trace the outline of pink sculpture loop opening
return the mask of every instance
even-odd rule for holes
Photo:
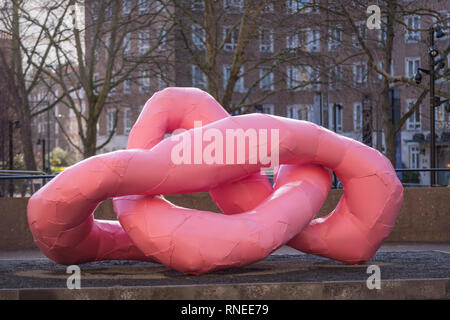
[[[85,160],[67,169],[32,196],[28,205],[28,220],[35,242],[46,256],[58,263],[71,264],[113,259],[124,259],[160,262],[169,267],[185,273],[199,274],[225,268],[245,265],[263,259],[280,246],[287,244],[301,251],[354,264],[369,260],[392,230],[403,199],[403,189],[389,160],[372,148],[308,122],[261,114],[252,114],[232,117],[207,93],[195,88],[168,88],[153,95],[146,105],[130,134],[127,150],[99,155]],[[178,141],[193,141],[202,129],[225,136],[228,130],[275,130],[279,133],[278,154],[281,166],[274,179],[274,187],[259,170],[266,165],[260,157],[251,160],[247,154],[244,163],[173,164],[173,151],[179,143],[174,139],[164,139],[164,135],[180,128],[187,130],[177,135]],[[220,214],[178,207],[163,198],[163,194],[202,192],[209,192],[224,214]],[[336,208],[325,218],[313,219],[325,200],[330,186],[330,170],[334,171],[344,185],[344,194]],[[114,209],[120,221],[102,221],[93,219],[93,212],[100,202],[114,197]],[[250,149],[264,147],[259,139]],[[269,154],[273,153],[273,144],[266,146]],[[204,127],[195,127],[195,121],[201,121]],[[231,151],[223,145],[223,153]],[[209,151],[202,145],[201,153]]]

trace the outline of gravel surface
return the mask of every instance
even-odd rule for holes
[[[429,251],[378,252],[369,262],[362,265],[348,265],[325,258],[305,254],[297,255],[273,255],[262,261],[242,268],[219,271],[210,274],[199,276],[186,275],[157,264],[131,261],[105,261],[80,265],[81,271],[81,286],[88,287],[136,286],[216,284],[253,283],[294,282],[351,281],[365,281],[369,275],[366,271],[368,266],[374,264],[379,266],[381,270],[381,280],[394,279],[429,279],[450,278],[450,254],[443,252]],[[49,288],[66,287],[67,274],[65,266],[58,265],[47,259],[28,259],[24,260],[0,260],[0,289],[23,288]]]

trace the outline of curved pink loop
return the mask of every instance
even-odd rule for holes
[[[300,250],[355,264],[370,259],[392,228],[402,201],[402,188],[389,161],[377,151],[353,140],[343,137],[311,123],[272,116],[257,114],[229,117],[210,96],[196,89],[170,88],[156,94],[149,100],[130,137],[129,148],[142,148],[151,150],[133,149],[105,154],[85,160],[66,170],[40,190],[29,200],[28,213],[30,227],[37,244],[45,254],[56,262],[68,264],[107,259],[136,259],[150,261],[154,259],[178,270],[197,274],[212,270],[257,261],[285,242]],[[173,165],[171,153],[178,143],[172,139],[161,140],[165,132],[181,127],[189,128],[198,118],[206,122],[205,129],[214,129],[224,135],[227,129],[279,130],[279,162],[289,166],[282,166],[277,177],[273,194],[265,179],[258,176],[262,163],[250,164],[247,156],[245,164]],[[226,216],[175,207],[156,195],[164,194],[208,191],[219,191],[212,195],[226,213],[245,212],[237,215]],[[325,198],[323,191],[329,188],[329,175],[318,167],[305,164],[318,164],[334,170],[344,185],[344,195],[335,211],[326,218],[314,220],[304,229]],[[115,209],[127,233],[116,223],[93,220],[92,212],[99,203],[107,198],[129,196],[115,199]],[[194,128],[180,134],[179,138],[192,139],[203,128]]]

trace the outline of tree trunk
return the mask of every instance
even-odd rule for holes
[[[33,143],[35,142],[33,138],[31,126],[31,119],[28,108],[23,109],[23,115],[21,121],[21,126],[20,132],[22,145],[22,149],[24,154],[24,159],[27,170],[37,171],[35,156],[34,157]]]
[[[87,158],[91,157],[95,155],[97,150],[97,120],[94,121],[90,120],[92,121],[88,121],[86,131],[86,138],[83,142],[83,158]]]

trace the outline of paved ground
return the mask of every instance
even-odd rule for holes
[[[82,287],[143,286],[191,285],[260,283],[275,283],[344,281],[364,281],[368,278],[367,266],[373,264],[380,266],[382,280],[401,279],[439,279],[450,278],[450,244],[389,244],[383,246],[370,261],[362,265],[348,265],[325,258],[302,254],[288,247],[283,247],[265,260],[243,268],[215,272],[211,274],[199,276],[186,275],[166,268],[157,264],[127,261],[113,261],[93,263],[81,265]],[[58,265],[43,257],[38,251],[23,251],[21,252],[4,252],[0,254],[0,289],[27,288],[65,288],[68,275],[65,266]]]

